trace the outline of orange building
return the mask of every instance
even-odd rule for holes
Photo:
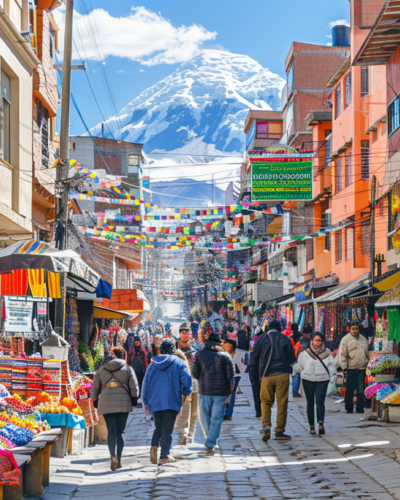
[[[329,270],[339,277],[340,284],[355,279],[371,270],[371,252],[386,253],[387,247],[387,238],[383,237],[387,218],[384,208],[384,204],[381,200],[375,212],[375,250],[371,248],[371,191],[374,177],[377,187],[381,184],[385,174],[385,164],[387,137],[386,126],[386,66],[357,66],[353,64],[355,57],[368,34],[376,16],[383,4],[382,0],[364,2],[351,0],[351,53],[327,83],[326,96],[332,103],[332,134],[328,136],[324,156],[321,152],[316,159],[314,181],[314,199],[320,195],[319,203],[314,205],[316,225],[321,227],[327,219],[332,226],[344,226],[326,238],[317,238],[314,242],[315,262],[308,263],[317,269]],[[321,141],[329,128],[328,122],[314,120],[310,117],[314,140]],[[327,197],[329,190],[332,194],[328,201],[323,202]]]

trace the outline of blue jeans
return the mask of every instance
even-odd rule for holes
[[[200,420],[206,439],[205,445],[211,448],[215,447],[220,434],[222,424],[225,410],[225,403],[228,396],[215,396],[198,394],[200,413]]]
[[[234,385],[230,398],[229,403],[226,404],[225,409],[225,415],[232,417],[233,413],[236,395],[237,390],[241,377],[236,375],[233,380],[234,380]]]
[[[292,376],[292,395],[299,394],[300,386],[301,377],[300,379],[300,373],[295,374],[297,375]]]

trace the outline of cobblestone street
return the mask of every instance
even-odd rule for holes
[[[345,415],[343,406],[329,398],[326,422],[327,434],[323,437],[309,435],[305,415],[305,398],[290,401],[287,432],[292,435],[292,441],[282,442],[272,440],[267,444],[261,440],[261,420],[255,418],[250,386],[246,377],[241,383],[242,394],[237,397],[237,403],[232,421],[224,422],[218,450],[213,457],[205,456],[201,428],[197,426],[195,443],[185,447],[177,445],[178,436],[174,435],[173,456],[178,459],[177,463],[159,467],[150,464],[149,454],[152,423],[148,422],[142,409],[136,409],[130,417],[125,437],[126,445],[123,458],[123,470],[110,472],[107,446],[101,445],[88,449],[80,456],[52,460],[51,486],[43,496],[44,500],[87,500],[107,498],[118,500],[128,498],[144,500],[203,499],[210,497],[221,500],[250,498],[278,500],[289,499],[358,499],[387,500],[400,497],[400,426],[361,420],[359,414]]]

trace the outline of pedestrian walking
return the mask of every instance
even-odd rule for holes
[[[289,377],[292,372],[292,366],[296,360],[295,353],[290,339],[280,332],[281,326],[277,320],[272,320],[266,328],[268,329],[267,334],[261,335],[257,340],[254,351],[254,360],[257,372],[261,380],[261,404],[263,433],[263,440],[268,441],[271,436],[271,409],[276,397],[277,407],[277,424],[275,432],[275,439],[280,440],[292,439],[285,432],[287,417],[287,410],[290,382]]]
[[[319,426],[319,434],[325,434],[324,422],[325,418],[325,402],[329,381],[333,378],[336,371],[336,361],[333,357],[330,350],[325,347],[325,336],[319,332],[315,332],[312,337],[309,348],[301,352],[296,363],[293,368],[293,373],[301,376],[303,386],[307,401],[307,415],[311,434],[316,434],[315,427],[315,408],[317,415],[317,419]]]
[[[351,324],[350,332],[341,341],[338,354],[338,364],[345,373],[346,384],[345,401],[345,407],[346,413],[353,413],[354,409],[354,398],[356,393],[356,409],[357,413],[364,413],[365,403],[364,387],[365,383],[365,371],[369,362],[369,357],[368,342],[365,337],[361,335],[358,324]]]
[[[237,346],[239,343],[232,339],[227,339],[224,344],[224,350],[231,356],[234,367],[235,373],[232,383],[232,390],[229,399],[226,404],[225,409],[224,420],[231,420],[233,415],[234,408],[236,396],[239,384],[242,376],[246,370],[246,366],[243,362],[243,359],[247,351],[243,349],[239,349]],[[246,333],[244,329],[242,332]],[[239,331],[238,336],[239,338],[239,333],[242,331]]]
[[[292,333],[289,338],[291,340],[295,353],[297,359],[301,349],[301,345],[300,340],[302,336],[299,331],[297,323],[292,323],[291,328]],[[300,388],[300,383],[301,381],[300,377],[300,373],[295,373],[297,374],[292,375],[292,393],[293,397],[301,397],[300,392],[299,394]]]
[[[185,445],[189,442],[193,442],[195,429],[195,420],[197,415],[198,397],[198,381],[192,377],[192,385],[193,389],[190,395],[187,397],[182,405],[181,413],[177,417],[175,427],[180,434],[179,445]],[[189,322],[185,322],[180,325],[179,330],[180,337],[177,343],[177,347],[184,355],[188,364],[191,373],[195,352],[190,343],[191,330],[191,326]]]
[[[199,381],[199,397],[200,421],[206,440],[205,444],[206,448],[206,454],[211,455],[219,437],[225,411],[225,404],[227,399],[231,392],[232,381],[234,374],[234,370],[231,357],[222,349],[220,339],[217,334],[211,333],[203,349],[196,353],[194,362],[192,368],[192,376]]]
[[[129,365],[133,368],[137,378],[140,392],[141,392],[143,380],[148,366],[148,362],[147,353],[144,351],[140,337],[137,335],[134,336],[133,348],[128,352],[128,356],[127,360]]]
[[[129,413],[132,411],[132,406],[136,406],[139,393],[138,383],[135,374],[130,366],[126,362],[126,351],[121,348],[114,348],[111,355],[106,358],[105,362],[97,371],[94,378],[91,394],[91,397],[99,414],[104,416],[108,432],[107,441],[110,454],[110,467],[113,472],[122,467],[121,460],[124,445],[124,441],[122,435],[124,433]]]
[[[150,459],[152,464],[157,464],[158,449],[161,445],[161,453],[159,465],[176,461],[170,455],[173,431],[176,418],[182,407],[182,396],[187,397],[192,391],[192,382],[188,366],[183,360],[176,356],[176,347],[174,339],[164,339],[161,344],[159,356],[154,357],[146,372],[143,384],[142,400],[146,410],[153,414],[155,426],[151,444]]]

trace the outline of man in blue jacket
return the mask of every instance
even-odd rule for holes
[[[153,414],[155,425],[151,446],[150,459],[152,464],[157,464],[158,447],[161,443],[161,453],[159,465],[175,462],[173,458],[169,456],[172,440],[172,435],[176,418],[181,409],[182,403],[182,396],[187,397],[192,391],[192,378],[187,364],[175,355],[176,349],[175,341],[171,339],[163,339],[160,348],[160,355],[155,357],[146,372],[142,388],[142,400],[146,411]]]

